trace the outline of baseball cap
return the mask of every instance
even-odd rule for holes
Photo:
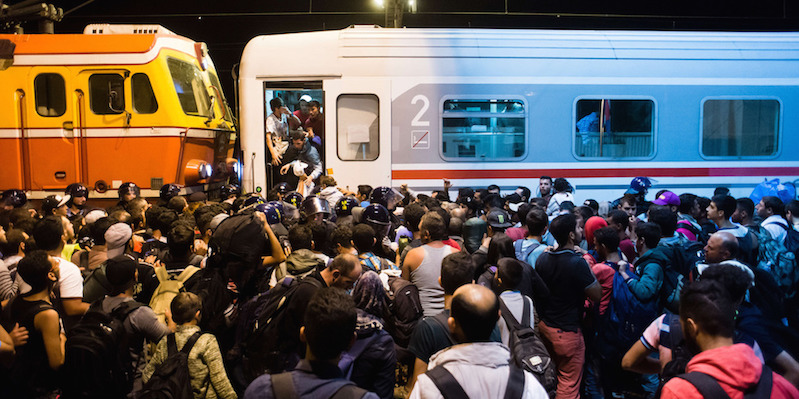
[[[658,196],[653,202],[654,204],[659,205],[670,205],[679,206],[681,202],[679,197],[674,193],[670,191],[665,191]]]
[[[301,102],[303,101],[308,102],[312,101],[312,97],[309,95],[305,94],[300,97],[299,100]]]
[[[630,187],[626,190],[625,194],[639,194],[648,190],[652,185],[652,181],[647,177],[642,177],[638,176],[631,180]]]
[[[105,270],[107,280],[113,287],[112,294],[117,294],[122,292],[127,289],[135,283],[135,275],[137,267],[137,262],[125,255],[121,255],[113,258],[109,258],[106,263]]]
[[[487,218],[487,222],[489,226],[497,228],[507,228],[512,226],[511,219],[508,213],[501,209],[494,209],[488,213]]]
[[[130,226],[124,223],[116,223],[109,227],[104,236],[106,242],[108,258],[112,258],[124,254],[125,248],[132,236],[132,230]]]
[[[66,204],[71,199],[70,195],[61,196],[59,195],[51,195],[46,197],[43,201],[42,206],[42,212],[45,214],[49,214],[53,210],[58,208]]]
[[[99,209],[95,209],[86,214],[87,215],[83,218],[86,222],[86,224],[92,224],[96,222],[99,218],[106,217],[107,215],[105,211]]]

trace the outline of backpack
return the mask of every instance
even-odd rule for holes
[[[114,289],[108,280],[105,273],[106,263],[102,264],[90,272],[84,279],[83,300],[89,303],[93,303],[104,298],[104,296]]]
[[[194,266],[188,266],[177,276],[171,275],[164,266],[154,268],[155,273],[159,283],[153,294],[149,305],[155,313],[159,321],[166,324],[166,312],[170,307],[172,301],[178,293],[184,291],[184,283],[200,269]]]
[[[311,284],[318,288],[323,286],[315,277],[310,277],[301,281],[289,276],[283,279],[273,288],[252,298],[244,304],[239,315],[239,324],[236,336],[236,346],[231,350],[233,358],[238,357],[243,368],[244,377],[248,383],[264,373],[274,374],[282,372],[293,367],[299,359],[297,348],[299,344],[299,331],[289,331],[287,317],[291,317],[286,310],[299,286],[303,284]]]
[[[189,354],[195,344],[202,334],[201,332],[196,332],[191,336],[180,350],[177,349],[175,333],[168,334],[166,338],[167,348],[168,353],[166,359],[156,367],[154,372],[150,379],[144,385],[136,399],[193,399],[193,390],[191,384],[191,379],[188,361]]]
[[[799,284],[799,272],[797,269],[796,254],[787,249],[785,245],[774,239],[772,237],[768,230],[761,226],[757,231],[759,246],[757,264],[758,268],[769,271],[773,276],[780,288],[785,299],[791,299],[795,297],[797,292],[797,284]],[[788,232],[792,230],[787,226],[780,223],[776,223]],[[788,242],[787,235],[786,242]]]
[[[676,377],[686,380],[694,386],[704,398],[725,399],[730,398],[715,378],[707,374],[700,372],[689,372]],[[755,386],[744,392],[744,399],[770,399],[773,385],[773,377],[771,369],[764,364],[760,378]]]
[[[379,332],[375,332],[371,335],[364,338],[358,338],[351,348],[343,352],[339,361],[338,366],[347,380],[351,380],[351,376],[353,371],[355,362],[362,353],[371,346],[371,344],[377,340],[379,336]]]
[[[273,397],[277,399],[299,399],[293,380],[291,371],[278,374],[273,374],[271,377]],[[341,385],[332,396],[328,397],[331,399],[356,399],[361,398],[366,395],[368,391],[359,387],[350,381],[344,379],[335,381]],[[326,399],[323,396],[318,399]]]
[[[133,370],[130,363],[129,348],[129,338],[122,324],[132,312],[145,305],[134,301],[123,302],[109,313],[102,311],[102,299],[94,302],[75,327],[70,330],[65,346],[65,362],[61,370],[64,374],[64,398],[78,397],[83,398],[123,398],[131,390],[133,381]]]
[[[532,373],[548,393],[550,397],[554,397],[557,387],[557,380],[556,367],[543,342],[535,333],[531,325],[530,317],[531,307],[527,297],[523,296],[523,307],[521,324],[516,320],[501,298],[499,300],[501,315],[505,322],[510,333],[508,345],[511,355],[510,361],[517,367]]]
[[[675,313],[679,312],[679,296],[685,281],[690,275],[695,266],[704,259],[704,245],[699,241],[689,241],[665,246],[670,250],[665,253],[669,255],[670,264],[662,265],[664,274],[664,279],[660,294],[662,303],[666,308]]]
[[[448,370],[442,364],[424,373],[434,384],[445,399],[470,399],[469,395],[465,392],[460,384]],[[524,371],[511,363],[509,366],[509,376],[504,399],[521,399],[524,393],[525,381]]]
[[[389,311],[392,317],[388,318],[386,328],[391,334],[394,339],[396,344],[404,348],[409,344],[410,338],[416,326],[423,316],[423,310],[417,286],[409,281],[395,276],[390,276],[388,280],[389,288],[388,294],[389,302]]]
[[[253,209],[229,217],[222,221],[214,232],[209,244],[209,257],[207,261],[207,266],[226,270],[230,278],[235,282],[238,287],[245,287],[261,263],[261,257],[270,254],[270,246],[261,220],[255,216]],[[254,296],[256,292],[244,292],[244,297]]]
[[[519,240],[515,240],[514,245],[515,255],[517,259],[523,262],[528,262],[528,259],[531,253],[541,245],[541,243],[534,243],[529,246],[526,250],[522,250],[523,246],[524,239]]]
[[[203,316],[200,321],[199,325],[202,331],[210,332],[216,335],[221,333],[226,328],[228,319],[233,309],[233,304],[235,297],[228,288],[227,283],[228,281],[223,270],[208,268],[204,268],[196,272],[196,278],[192,280],[192,284],[185,287],[186,290],[199,296],[202,301],[202,312]]]
[[[613,278],[613,287],[607,312],[602,321],[603,325],[599,332],[602,345],[601,351],[604,358],[621,361],[621,356],[639,339],[643,332],[660,313],[660,304],[657,296],[646,302],[639,300],[632,292],[621,274],[617,272]],[[639,279],[632,273],[629,278]]]

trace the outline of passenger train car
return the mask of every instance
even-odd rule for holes
[[[160,26],[144,25],[89,25],[82,34],[34,34],[0,35],[0,43],[7,53],[0,62],[0,159],[4,163],[0,172],[0,189],[18,188],[26,190],[34,198],[40,198],[49,193],[63,190],[69,183],[80,182],[98,191],[91,195],[116,197],[115,189],[125,181],[132,181],[141,187],[143,196],[156,197],[161,185],[172,182],[187,186],[187,191],[203,190],[231,173],[232,144],[235,137],[232,114],[226,104],[216,72],[205,45],[175,34]]]
[[[734,196],[748,195],[765,177],[793,181],[799,176],[799,33],[756,33],[436,29],[388,29],[358,26],[342,30],[260,36],[249,41],[241,60],[239,84],[244,190],[267,187],[264,138],[269,99],[278,95],[292,107],[301,95],[308,94],[322,102],[325,116],[325,168],[342,186],[407,184],[418,191],[439,190],[445,177],[456,187],[496,184],[508,190],[520,185],[536,188],[539,176],[566,177],[575,186],[577,198],[616,199],[636,175],[656,179],[655,187],[710,196],[716,186],[728,186]]]

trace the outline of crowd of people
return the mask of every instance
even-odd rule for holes
[[[619,199],[589,199],[578,205],[567,179],[542,176],[534,192],[524,186],[502,196],[499,186],[452,191],[449,182],[429,196],[402,188],[359,186],[357,192],[347,192],[330,176],[320,176],[307,193],[299,193],[291,183],[278,183],[265,195],[241,193],[237,185],[224,185],[218,192],[181,194],[181,186],[163,185],[158,201],[148,202],[132,181],[119,186],[119,202],[106,210],[92,206],[89,189],[76,182],[61,195],[47,196],[36,210],[21,190],[6,190],[0,198],[0,396],[6,398],[148,398],[159,397],[230,398],[688,398],[799,397],[799,271],[795,270],[799,241],[799,200],[784,201],[775,196],[734,198],[721,186],[711,198],[662,190],[647,202],[651,180],[637,176]]]

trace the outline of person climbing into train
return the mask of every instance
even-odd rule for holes
[[[276,97],[269,102],[272,113],[267,117],[266,124],[266,144],[270,154],[270,161],[272,165],[277,166],[281,164],[281,160],[289,145],[288,141],[289,127],[288,121],[289,119],[298,126],[301,126],[301,121],[285,107],[282,98]]]
[[[300,182],[304,182],[305,188],[305,192],[310,192],[314,185],[313,181],[322,175],[322,166],[318,151],[310,144],[303,131],[299,130],[291,131],[291,145],[285,152],[282,165],[280,169],[280,174],[285,176],[285,181],[289,183],[289,187],[297,187]]]

